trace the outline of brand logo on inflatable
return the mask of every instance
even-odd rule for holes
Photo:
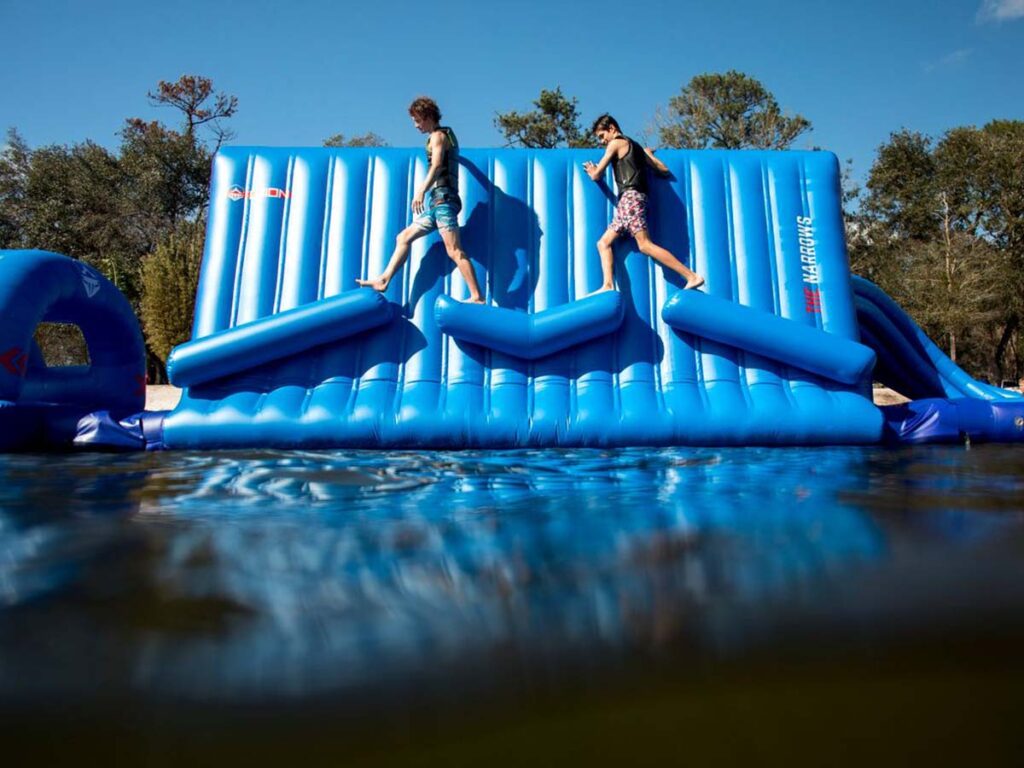
[[[804,290],[805,308],[805,312],[821,314],[821,303],[820,294],[817,286],[805,286]]]
[[[263,197],[271,198],[290,199],[293,194],[283,189],[274,187],[262,189],[247,190],[238,185],[232,185],[229,189],[227,195],[230,200],[235,201]]]
[[[798,241],[801,265],[802,278],[805,285],[804,289],[805,307],[806,312],[821,314],[821,309],[819,288],[820,276],[816,253],[816,239],[814,234],[813,221],[812,217],[797,216],[796,220]]]
[[[27,367],[27,356],[17,347],[13,347],[0,354],[0,365],[10,374],[21,377],[25,375]]]
[[[81,274],[83,287],[88,297],[93,298],[100,289],[100,282],[96,276],[89,267],[83,264],[79,264],[79,270]]]

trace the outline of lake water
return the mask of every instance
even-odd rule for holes
[[[984,720],[1003,739],[1002,707],[1020,679],[1017,646],[1024,609],[1024,445],[905,448],[586,450],[479,452],[272,451],[138,454],[4,455],[0,464],[0,707],[31,733],[90,715],[90,734],[128,717],[154,745],[164,732],[195,732],[192,715],[207,724],[214,713],[265,711],[323,724],[325,712],[344,713],[349,723],[390,723],[362,756],[400,721],[408,737],[420,719],[482,717],[514,707],[524,722],[550,722],[561,701],[638,700],[672,679],[677,712],[694,703],[694,689],[752,695],[766,679],[818,681],[807,669],[825,669],[830,680],[881,658],[894,669],[908,669],[905,659],[940,659],[917,677],[920,696],[930,684],[949,687],[965,665],[984,664],[991,674],[962,683],[989,704]],[[161,718],[139,726],[139,712],[161,712]],[[212,738],[235,739],[234,720]]]

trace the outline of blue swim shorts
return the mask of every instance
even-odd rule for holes
[[[437,229],[449,231],[458,229],[458,215],[462,208],[461,199],[456,195],[436,195],[432,194],[429,203],[422,213],[415,217],[412,223],[427,233]]]

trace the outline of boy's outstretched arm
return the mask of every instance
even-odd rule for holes
[[[669,176],[669,170],[663,162],[654,155],[654,150],[649,147],[644,147],[645,157],[648,164],[658,173],[663,176]]]
[[[590,161],[583,162],[583,166],[590,178],[594,181],[599,181],[602,177],[606,168],[618,151],[618,138],[609,142],[604,155],[600,161],[596,164]]]

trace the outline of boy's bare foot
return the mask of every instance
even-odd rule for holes
[[[484,305],[487,302],[481,297],[471,297],[464,300],[457,300],[463,303]]]
[[[380,292],[385,292],[390,281],[381,276],[371,280],[356,279],[357,284],[363,287],[369,287]]]
[[[694,277],[687,281],[686,286],[685,284],[684,289],[695,289],[700,287],[705,284],[705,279],[699,275],[695,275]]]
[[[614,284],[603,284],[600,288],[588,295],[595,295],[603,292],[616,290]]]

